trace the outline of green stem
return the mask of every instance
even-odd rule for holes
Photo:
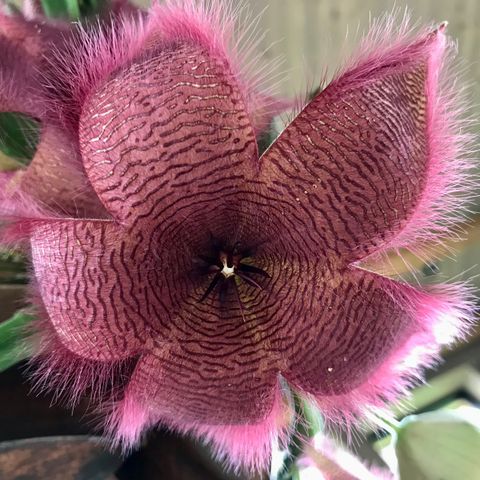
[[[297,466],[297,462],[304,452],[304,447],[313,437],[317,433],[321,430],[320,414],[306,401],[294,393],[294,403],[296,418],[296,428],[288,446],[288,453],[281,470],[278,475],[278,480],[297,480],[299,477],[299,471]]]
[[[378,415],[374,415],[374,419],[377,424],[377,425],[386,430],[391,434],[393,435],[397,435],[400,431],[401,430],[400,423],[394,418],[387,418],[383,416]]]

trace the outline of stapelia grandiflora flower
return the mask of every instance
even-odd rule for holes
[[[247,48],[233,38],[234,14],[221,3],[170,0],[136,16],[118,16],[110,26],[79,29],[62,48],[50,49],[40,78],[23,74],[33,64],[10,37],[10,28],[2,28],[1,108],[39,117],[44,128],[35,158],[27,169],[5,180],[2,207],[5,241],[28,241],[37,309],[39,381],[70,396],[72,403],[86,391],[104,416],[107,434],[126,448],[137,445],[145,431],[158,424],[202,437],[232,466],[260,469],[268,464],[272,443],[287,434],[292,415],[287,386],[314,399],[330,422],[350,422],[398,397],[438,355],[441,345],[462,336],[473,314],[469,288],[455,284],[420,289],[362,268],[365,261],[402,248],[417,251],[455,235],[453,226],[468,198],[469,169],[460,103],[447,63],[453,49],[443,25],[413,33],[404,22],[395,30],[393,20],[373,27],[357,54],[327,86],[303,107],[273,144],[260,158],[256,144],[277,102],[241,64]]]

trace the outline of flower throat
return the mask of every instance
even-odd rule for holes
[[[264,270],[251,264],[252,250],[248,248],[242,248],[241,242],[236,242],[233,246],[213,238],[211,252],[207,255],[199,255],[198,259],[200,263],[200,275],[213,275],[212,279],[200,300],[201,303],[208,297],[218,293],[221,302],[223,302],[231,290],[235,291],[238,300],[241,305],[237,282],[242,281],[255,288],[264,289],[260,282],[262,278],[270,278],[269,274]]]

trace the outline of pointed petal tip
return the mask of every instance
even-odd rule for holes
[[[255,424],[233,425],[201,425],[194,428],[194,433],[202,437],[212,446],[215,456],[229,468],[235,471],[261,472],[266,470],[270,461],[273,446],[277,444],[285,446],[289,437],[289,429],[293,422],[293,411],[284,401],[280,392],[277,392],[271,411],[261,422]]]
[[[127,390],[123,399],[114,405],[106,419],[104,427],[107,437],[111,440],[113,448],[118,448],[127,454],[138,445],[147,429],[152,426],[152,420],[147,408],[140,402]]]
[[[161,41],[169,44],[181,41],[203,48],[214,58],[219,61],[234,79],[241,92],[248,114],[257,134],[262,133],[273,116],[286,110],[291,105],[290,101],[275,97],[267,86],[274,70],[273,63],[265,65],[260,64],[260,56],[254,56],[261,36],[256,27],[259,19],[249,18],[250,13],[242,4],[238,5],[233,2],[227,2],[220,0],[170,0],[164,3],[156,2],[152,5],[147,29],[151,37],[157,36]],[[238,29],[237,20],[245,14],[242,31]]]
[[[444,347],[462,339],[469,333],[474,323],[476,308],[472,288],[464,284],[457,284],[435,287],[428,291],[419,291],[409,286],[398,284],[392,288],[386,284],[386,288],[411,312],[409,331],[403,340],[399,339],[398,346],[369,377],[363,384],[346,394],[329,397],[317,397],[316,401],[327,423],[343,425],[349,430],[375,411],[383,411],[407,394],[412,388],[423,380],[424,371],[438,363],[441,351]]]
[[[448,25],[448,21],[445,21],[441,22],[437,29],[440,33],[445,33],[447,29]]]
[[[154,414],[138,399],[127,389],[124,399],[113,406],[104,424],[104,429],[114,448],[119,448],[126,453],[130,451],[138,445],[145,432],[156,424],[165,426],[183,434],[190,434],[203,440],[212,446],[214,456],[228,468],[234,471],[256,472],[265,471],[268,467],[273,445],[277,444],[286,445],[289,434],[288,429],[292,422],[293,413],[280,398],[276,398],[271,410],[264,420],[256,424],[230,425],[217,424],[213,425],[197,424],[193,422],[184,422],[180,419],[165,419],[160,415]]]
[[[460,86],[458,75],[455,71],[453,59],[456,54],[455,42],[446,34],[448,21],[441,22],[436,28],[413,32],[405,19],[405,25],[398,32],[396,36],[385,26],[379,24],[372,34],[367,37],[367,47],[361,56],[363,63],[373,63],[378,61],[378,57],[403,59],[405,63],[416,63],[425,62],[427,72],[425,81],[426,121],[428,153],[425,163],[425,177],[422,192],[407,224],[390,244],[384,246],[382,250],[428,244],[439,244],[446,239],[456,240],[456,226],[469,219],[468,207],[471,205],[478,182],[473,173],[474,161],[472,156],[474,135],[467,119],[470,107],[464,91]]]

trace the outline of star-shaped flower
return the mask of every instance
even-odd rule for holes
[[[460,105],[443,63],[451,48],[443,25],[413,34],[406,28],[374,28],[353,60],[307,104],[260,158],[257,143],[273,99],[242,71],[239,51],[230,48],[234,20],[221,4],[171,0],[136,18],[124,16],[108,28],[75,33],[71,42],[50,58],[41,82],[28,84],[39,100],[19,93],[26,85],[17,70],[29,61],[20,55],[1,67],[0,107],[37,115],[43,122],[41,143],[29,169],[7,182],[2,204],[6,239],[29,239],[39,313],[41,379],[76,398],[88,388],[93,399],[107,410],[106,430],[126,447],[136,445],[144,432],[156,423],[206,438],[234,467],[265,468],[273,441],[287,431],[291,416],[286,385],[316,400],[328,420],[351,420],[398,397],[418,374],[418,367],[431,364],[442,346],[462,335],[473,311],[469,289],[458,284],[422,290],[367,270],[361,262],[390,251],[445,240],[457,216],[450,215],[467,201],[456,193],[469,183]],[[0,39],[2,48],[14,48],[8,34]]]

